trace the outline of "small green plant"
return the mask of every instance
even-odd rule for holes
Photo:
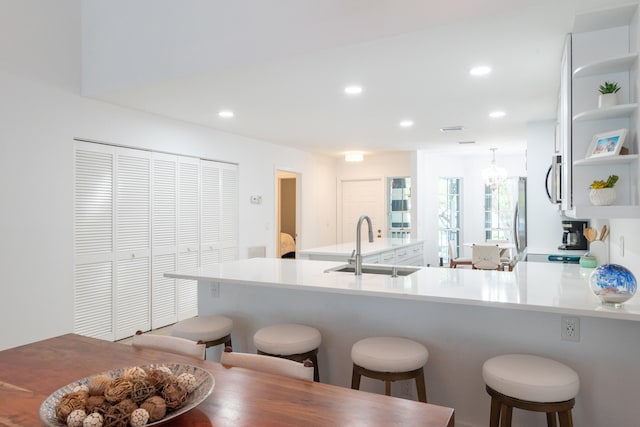
[[[618,180],[618,176],[616,175],[610,175],[607,179],[606,181],[602,181],[598,180],[594,181],[593,182],[590,186],[590,188],[594,189],[613,188],[616,183]]]
[[[602,94],[617,93],[620,89],[617,82],[604,82],[599,88],[599,92]]]

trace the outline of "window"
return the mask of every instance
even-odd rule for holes
[[[443,263],[449,263],[449,240],[456,242],[454,246],[455,250],[454,257],[458,257],[460,244],[461,210],[461,178],[439,178],[438,187],[438,223],[439,230],[438,234],[439,256]]]
[[[510,177],[493,189],[489,185],[485,185],[485,200],[484,204],[485,218],[484,222],[485,236],[485,240],[512,240],[512,233],[514,205],[514,197],[517,187],[518,181],[518,177]]]

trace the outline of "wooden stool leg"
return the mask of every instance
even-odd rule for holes
[[[547,412],[546,417],[547,415],[547,426],[550,427],[557,427],[556,418],[556,413],[554,412]]]
[[[391,382],[390,380],[386,380],[385,383],[385,395],[390,396],[391,396]]]
[[[312,362],[314,366],[314,381],[316,382],[320,382],[319,379],[319,371],[317,358],[317,354],[313,354],[310,359]]]
[[[558,416],[560,421],[559,423],[560,427],[573,427],[572,414],[571,410],[560,412],[559,411]]]
[[[511,427],[512,425],[512,407],[503,404],[502,407],[501,411],[502,413],[502,417],[500,426],[503,427]]]
[[[424,370],[425,369],[421,368],[418,374],[415,378],[418,399],[420,402],[427,403],[427,398],[425,382],[424,374]]]
[[[351,388],[357,390],[359,390],[360,385],[361,375],[357,369],[355,365],[353,366],[352,381]]]
[[[499,427],[501,404],[497,398],[492,396],[491,401],[490,422],[489,426],[492,427]]]

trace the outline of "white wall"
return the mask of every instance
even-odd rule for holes
[[[451,177],[462,178],[462,231],[461,238],[462,242],[484,241],[484,182],[481,177],[481,171],[491,163],[491,153],[460,155],[434,153],[425,150],[417,152],[416,157],[417,189],[418,205],[417,220],[419,224],[418,238],[426,241],[425,251],[427,264],[438,265],[438,178],[443,177]],[[527,176],[525,157],[524,153],[509,153],[501,154],[499,149],[496,153],[496,163],[507,170],[509,176]],[[470,250],[463,256],[471,256]]]
[[[0,323],[4,325],[0,337],[0,349],[69,332],[73,330],[73,243],[73,138],[78,137],[141,148],[197,156],[239,164],[239,256],[245,258],[249,246],[267,246],[267,256],[275,256],[275,169],[298,170],[302,175],[302,211],[301,236],[309,245],[318,246],[330,244],[335,233],[335,161],[329,158],[213,130],[84,98],[79,95],[80,61],[80,1],[52,2],[29,0],[21,2],[4,2],[0,23],[4,33],[0,42],[3,53],[0,65],[0,197],[2,203],[0,253],[2,264],[2,296],[0,300]],[[263,205],[253,205],[248,202],[251,194],[263,195]]]

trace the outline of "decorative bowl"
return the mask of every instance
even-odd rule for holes
[[[207,371],[201,368],[184,364],[171,363],[167,364],[156,364],[139,366],[144,369],[157,368],[163,366],[167,367],[176,375],[183,373],[191,373],[196,379],[196,387],[188,396],[184,405],[172,411],[168,411],[165,417],[157,421],[145,424],[145,426],[153,426],[162,424],[194,408],[208,397],[211,393],[215,385],[214,377]],[[73,391],[78,386],[88,384],[92,378],[98,375],[104,375],[114,378],[121,377],[129,367],[125,367],[105,372],[95,374],[75,381],[57,390],[47,397],[41,405],[39,412],[40,418],[45,425],[52,427],[66,427],[66,424],[59,421],[55,414],[55,406],[62,396]]]
[[[637,282],[635,277],[631,271],[621,265],[613,264],[603,264],[594,269],[590,276],[589,280],[591,289],[601,300],[604,303],[610,304],[618,306],[625,302],[634,296],[637,290]]]
[[[611,205],[616,199],[616,192],[614,188],[601,188],[599,189],[591,189],[589,194],[589,198],[592,204],[598,206],[604,206]]]

